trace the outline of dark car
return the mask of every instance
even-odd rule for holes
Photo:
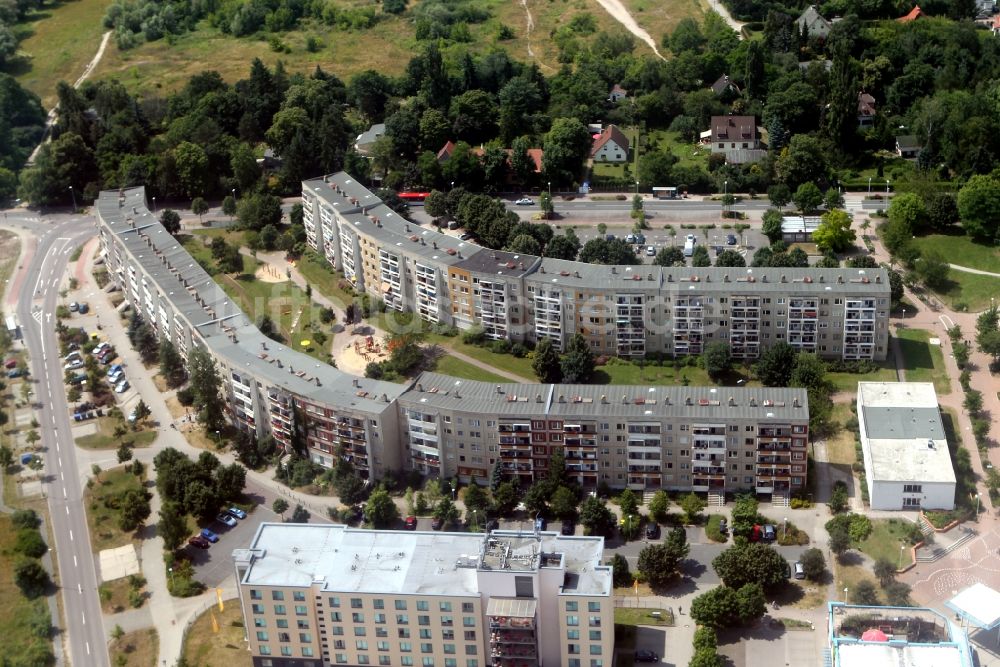
[[[575,522],[571,520],[564,520],[561,524],[561,534],[566,536],[570,536],[575,534]]]
[[[443,526],[443,520],[437,517],[432,518],[431,526],[433,530],[440,530]]]
[[[763,528],[762,540],[768,542],[772,542],[776,540],[776,530],[775,526],[770,524],[765,524]]]
[[[210,547],[210,543],[205,538],[200,535],[197,535],[190,538],[187,543],[198,548],[203,549],[207,549]]]
[[[728,245],[736,245],[737,243],[737,238],[734,234],[730,234],[726,236],[727,244]]]
[[[639,662],[654,663],[659,662],[659,656],[655,652],[644,649],[637,649],[634,654],[634,662]]]
[[[347,523],[352,524],[356,524],[362,522],[364,516],[363,507],[355,505],[349,508],[349,513],[347,516]]]
[[[645,530],[645,534],[646,538],[651,540],[658,539],[661,533],[659,524],[655,522],[651,522],[646,524]]]
[[[405,520],[405,528],[409,530],[416,530],[417,526],[417,518],[414,516],[408,516]]]
[[[537,517],[534,524],[536,530],[541,531],[545,531],[547,527],[547,522],[546,518],[542,517]]]
[[[499,520],[495,519],[489,519],[486,523],[485,527],[487,532],[499,529]]]
[[[719,524],[719,532],[724,535],[728,533],[728,523],[726,518],[721,518]]]

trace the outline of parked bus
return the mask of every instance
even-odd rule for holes
[[[399,198],[409,203],[422,203],[430,193],[428,192],[415,192],[405,191],[398,194]]]

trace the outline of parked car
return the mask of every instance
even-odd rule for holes
[[[105,349],[110,347],[110,343],[105,341],[100,343],[92,349],[92,354],[98,355]]]
[[[737,243],[737,238],[734,234],[730,234],[726,236],[727,244],[728,245],[736,245]]]
[[[11,379],[19,377],[23,375],[23,371],[18,368],[14,368],[16,369],[11,370],[7,373],[7,377]]]
[[[642,245],[646,244],[646,238],[643,233],[639,233],[635,235],[635,243]]]
[[[123,380],[115,386],[115,392],[120,394],[125,392],[130,388],[130,384],[127,380]]]
[[[67,370],[75,370],[79,368],[83,367],[84,363],[81,359],[73,359],[65,364],[64,367]]]
[[[247,517],[247,513],[241,509],[236,507],[231,507],[226,510],[226,512],[235,518],[242,520]]]
[[[750,536],[750,542],[757,542],[761,540],[762,534],[762,527],[756,523],[752,528]]]
[[[523,197],[516,200],[515,204],[518,205],[528,205],[526,206],[534,205],[534,200],[529,197]]]
[[[563,520],[561,523],[561,534],[566,536],[570,536],[575,534],[575,522],[571,520]]]
[[[650,522],[646,524],[645,531],[646,539],[654,540],[660,538],[660,527],[658,523],[654,522]]]
[[[408,530],[416,530],[417,526],[417,518],[414,516],[408,516],[405,520],[405,528]]]
[[[15,359],[9,359],[5,361],[5,368],[10,369],[16,368],[17,364],[17,360]]]
[[[626,243],[630,244],[637,243],[637,240],[635,235],[631,233],[627,235],[625,239]]]
[[[433,530],[440,530],[443,526],[443,520],[437,517],[432,518],[431,526]]]
[[[237,520],[227,513],[224,512],[219,514],[216,518],[216,520],[230,527],[235,527],[237,524]]]
[[[203,528],[200,532],[201,537],[210,542],[215,543],[219,541],[219,536],[215,533],[207,528]]]
[[[721,518],[719,524],[719,531],[725,536],[728,532],[728,523],[726,518]]]
[[[460,240],[464,240],[463,241],[471,239],[472,235],[470,233],[466,232],[460,235]]]
[[[112,372],[113,373],[120,371],[123,371],[123,368],[121,364],[113,364],[108,370],[109,376]]]
[[[110,382],[114,384],[118,384],[119,380],[124,379],[124,370],[120,368],[118,370],[108,373],[107,377]]]
[[[82,373],[78,373],[70,378],[69,385],[78,385],[86,383],[86,378],[87,378],[86,374]]]
[[[78,306],[78,310],[79,314],[86,314],[89,310],[89,306],[85,303],[80,303]]]
[[[763,541],[772,542],[776,540],[776,530],[775,526],[770,524],[763,525],[762,536]]]
[[[637,649],[634,654],[634,662],[654,663],[659,662],[659,656],[655,652],[644,649]]]
[[[646,255],[652,257],[656,255],[656,251],[654,246],[647,246],[646,251]]]
[[[795,579],[800,580],[805,579],[804,569],[802,563],[799,561],[795,561],[793,568],[794,576]]]
[[[547,521],[545,517],[536,517],[534,525],[536,530],[542,531],[546,530],[547,526]]]
[[[489,519],[486,523],[485,527],[487,532],[499,529],[499,520],[495,519]]]
[[[81,354],[78,350],[73,350],[68,353],[65,358],[66,362],[72,361],[76,359],[82,359]],[[16,366],[16,360],[12,359],[7,361],[8,367],[12,367]],[[9,365],[13,362],[13,366]]]
[[[203,549],[207,549],[210,547],[210,543],[204,538],[200,535],[197,535],[190,538],[187,543],[198,548]]]
[[[69,304],[69,308],[70,312],[77,312],[79,307],[78,303],[76,302],[72,302]]]

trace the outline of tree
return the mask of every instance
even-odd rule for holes
[[[851,217],[844,211],[836,209],[822,215],[821,222],[813,234],[813,240],[821,252],[843,252],[852,246],[856,238],[856,232],[851,228],[852,222]]]
[[[715,264],[716,267],[746,267],[746,261],[740,253],[734,250],[728,249],[722,252],[716,257]]]
[[[441,521],[446,526],[453,524],[460,518],[460,512],[451,499],[445,494],[437,503],[434,508],[433,517]]]
[[[282,218],[281,201],[277,196],[256,193],[242,197],[237,206],[237,217],[243,229],[259,231],[268,225],[279,225]]]
[[[128,489],[120,498],[120,505],[118,517],[118,524],[120,529],[126,532],[131,532],[139,528],[151,514],[150,499],[152,495],[142,489]]]
[[[911,587],[903,582],[896,581],[892,581],[883,587],[883,591],[886,597],[887,604],[891,606],[913,606],[910,599]]]
[[[782,226],[782,221],[783,217],[780,211],[773,209],[768,209],[763,215],[763,222],[762,231],[772,245],[777,242],[783,239]]]
[[[278,498],[273,501],[272,506],[272,511],[280,516],[284,522],[283,515],[289,508],[289,503],[282,498]]]
[[[959,213],[956,196],[949,193],[933,193],[927,203],[927,221],[930,228],[936,231],[944,231],[948,229],[959,220]]]
[[[893,197],[887,210],[887,214],[889,221],[892,225],[904,228],[912,234],[924,228],[927,224],[928,214],[924,200],[920,195],[910,192],[902,192]]]
[[[559,486],[552,495],[549,502],[551,512],[558,518],[563,519],[574,519],[577,512],[577,498],[575,493],[570,489],[564,486]]]
[[[16,562],[14,568],[14,581],[25,597],[32,599],[44,595],[50,583],[49,575],[38,559],[19,557]]]
[[[768,198],[772,206],[780,210],[791,201],[791,192],[787,184],[781,183],[776,183],[768,188]]]
[[[880,557],[875,562],[873,568],[873,572],[883,588],[895,579],[896,571],[896,567],[887,557]]]
[[[595,368],[595,357],[582,333],[576,333],[570,341],[561,362],[563,382],[568,383],[574,383],[585,382],[589,379]]]
[[[192,202],[192,212],[199,216],[199,222],[202,222],[202,217],[204,213],[208,212],[209,208],[208,204],[203,197],[195,197]]]
[[[222,202],[221,208],[223,213],[231,218],[235,216],[237,212],[237,202],[233,195],[227,195]]]
[[[679,566],[689,553],[689,546],[686,541],[686,535],[683,529],[678,527],[671,531],[664,542],[660,544],[652,544],[645,547],[640,551],[637,564],[637,568],[654,588],[661,588],[667,585],[679,571]]]
[[[122,442],[117,449],[116,456],[119,463],[122,464],[132,459],[133,455],[131,447],[128,443]]]
[[[621,553],[615,553],[609,564],[612,566],[613,576],[613,586],[619,588],[630,586],[633,584],[633,576],[629,568],[628,560]]]
[[[32,558],[39,558],[48,551],[48,547],[37,528],[25,528],[17,531],[16,541],[14,547],[15,551],[25,556]]]
[[[753,527],[758,521],[758,511],[759,505],[756,497],[748,493],[739,495],[736,499],[732,512],[732,525],[731,529],[734,537],[741,537],[746,539],[750,537]]]
[[[223,404],[220,395],[220,389],[221,383],[213,359],[205,349],[200,346],[194,346],[188,355],[190,385],[195,401],[195,405],[199,406],[198,419],[205,427],[207,431],[221,430],[224,423]]]
[[[748,583],[736,590],[737,611],[739,623],[743,625],[748,625],[760,618],[764,615],[766,608],[766,601],[763,589],[760,583]]]
[[[584,527],[585,534],[591,535],[610,536],[615,524],[615,517],[604,501],[592,496],[588,496],[580,507],[579,521]]]
[[[181,219],[179,214],[173,210],[168,208],[163,210],[160,216],[160,222],[169,234],[176,235],[181,229]]]
[[[706,501],[692,491],[680,499],[679,505],[684,514],[684,522],[688,524],[692,524],[698,521],[699,516],[706,506]]]
[[[931,248],[922,253],[915,267],[915,273],[926,286],[931,289],[938,289],[943,288],[947,285],[950,266],[945,260],[942,254],[936,248]]]
[[[838,530],[834,531],[830,531],[828,545],[832,553],[839,557],[847,551],[851,545],[851,539],[849,533],[845,530]]]
[[[712,628],[720,628],[732,626],[739,617],[739,604],[735,590],[728,586],[719,586],[700,595],[693,600],[690,609],[691,618],[700,625]]]
[[[824,207],[829,211],[836,209],[843,209],[845,201],[843,195],[838,188],[829,188],[824,196]]]
[[[290,520],[291,523],[307,523],[311,515],[309,511],[304,508],[301,504],[297,504],[293,510]]]
[[[823,201],[823,195],[819,188],[812,182],[803,182],[796,190],[792,198],[797,208],[801,211],[803,215],[818,208]]]
[[[592,140],[586,126],[576,118],[556,118],[544,139],[543,171],[548,179],[559,185],[571,184],[576,180],[592,147]]]
[[[708,344],[705,349],[704,356],[704,360],[705,368],[710,378],[716,380],[730,371],[732,363],[732,359],[728,343],[721,341],[715,341]]]
[[[164,336],[160,343],[158,358],[160,366],[160,373],[170,388],[176,388],[182,385],[186,379],[186,372],[183,359],[171,341]]]
[[[0,469],[5,471],[13,464],[15,459],[13,450],[8,445],[0,445]]]
[[[159,520],[157,524],[157,534],[163,539],[165,548],[169,551],[175,550],[181,546],[187,534],[187,521],[184,511],[179,503],[168,500],[162,504],[159,513]]]
[[[846,485],[842,482],[837,482],[834,486],[831,492],[830,500],[828,504],[831,512],[835,514],[845,511],[848,506],[848,494]]]
[[[803,552],[799,559],[802,565],[803,571],[806,578],[812,581],[818,582],[822,579],[826,571],[825,559],[821,550],[814,547]]]
[[[711,266],[711,262],[707,246],[699,245],[694,248],[691,258],[691,265],[694,267],[706,267]]]
[[[766,386],[788,386],[795,363],[796,355],[794,348],[783,342],[779,342],[764,351],[755,367],[755,372],[759,380]]]
[[[712,562],[713,568],[726,585],[732,588],[738,588],[748,583],[759,583],[766,589],[776,586],[786,581],[787,561],[770,546],[757,542],[738,543],[719,554]]]
[[[549,486],[545,480],[540,480],[532,484],[523,495],[522,502],[529,513],[537,515],[547,515],[549,511],[548,504]]]
[[[498,457],[495,462],[491,473],[490,488],[491,492],[496,492],[501,483],[503,483],[503,470],[500,457]]]
[[[499,484],[493,493],[493,501],[494,509],[499,516],[506,517],[511,515],[517,505],[520,501],[520,496],[518,490],[512,482],[504,481]]]
[[[854,589],[850,591],[851,602],[857,605],[874,606],[879,604],[879,600],[877,590],[873,582],[867,579],[864,579],[857,583]]]
[[[638,506],[638,499],[635,493],[631,489],[627,488],[621,492],[617,498],[621,514],[624,516],[632,515],[636,515],[639,513]]]
[[[569,260],[572,261],[576,259],[580,249],[580,244],[579,240],[570,228],[565,235],[558,235],[553,237],[546,245],[544,253],[546,257]]]
[[[364,512],[366,518],[377,529],[386,527],[397,520],[399,517],[398,509],[384,486],[380,486],[373,491],[365,505]]]
[[[650,515],[657,523],[665,523],[668,517],[670,504],[670,500],[668,494],[663,489],[659,489],[654,494],[648,505]]]
[[[624,240],[616,238],[609,241],[603,238],[595,238],[588,241],[580,251],[578,260],[586,263],[612,265],[634,265],[640,263],[633,249]]]
[[[216,493],[220,499],[229,500],[235,500],[241,497],[245,486],[247,470],[238,463],[233,463],[228,465],[221,465],[216,468],[214,473]]]
[[[562,378],[562,374],[559,355],[550,338],[542,338],[536,347],[532,363],[532,367],[540,382],[547,383],[556,383],[560,382]]]
[[[681,266],[685,264],[685,259],[681,248],[674,246],[669,246],[661,249],[654,258],[653,264],[660,266]]]
[[[992,356],[994,360],[1000,357],[1000,318],[1000,307],[995,304],[977,317],[976,330],[976,342],[980,351],[984,353]]]
[[[971,177],[961,189],[958,195],[958,209],[964,229],[968,235],[978,240],[992,242],[996,240],[1000,229],[1000,183],[991,176],[978,174]]]
[[[539,197],[539,203],[542,214],[542,219],[547,220],[552,219],[554,212],[554,207],[552,197],[548,191],[543,191]]]

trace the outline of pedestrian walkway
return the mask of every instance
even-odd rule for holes
[[[953,269],[966,273],[988,276],[1000,278],[1000,273],[997,273],[980,270],[959,265],[955,264],[949,264],[948,266]]]

